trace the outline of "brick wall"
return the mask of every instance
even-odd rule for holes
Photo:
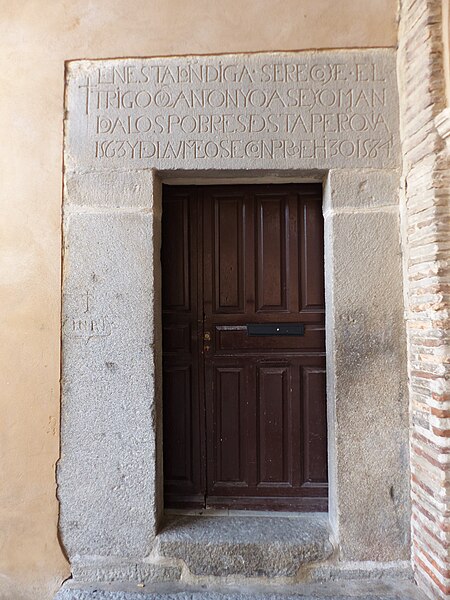
[[[441,0],[403,0],[400,7],[399,62],[405,193],[403,230],[405,252],[406,304],[409,362],[409,375],[411,410],[412,521],[412,560],[417,582],[431,599],[450,598],[450,335],[450,204],[449,200],[450,180],[448,152],[435,122],[446,106],[443,57]]]

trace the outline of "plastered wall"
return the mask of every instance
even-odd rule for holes
[[[57,537],[58,506],[55,493],[55,464],[59,455],[60,261],[64,60],[79,58],[284,50],[316,48],[396,46],[396,0],[364,0],[364,10],[351,0],[249,0],[244,3],[240,0],[141,0],[78,0],[54,2],[49,0],[0,0],[0,121],[2,125],[2,143],[0,147],[0,188],[2,215],[0,222],[0,294],[2,342],[0,348],[0,371],[2,379],[0,390],[0,599],[5,600],[48,600],[70,572]]]

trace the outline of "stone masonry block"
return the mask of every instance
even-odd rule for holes
[[[73,214],[67,217],[65,224],[64,287],[63,309],[62,434],[61,459],[58,468],[58,494],[61,504],[61,528],[64,545],[69,555],[145,555],[155,530],[155,414],[153,324],[154,284],[153,279],[153,219],[149,214]]]
[[[367,170],[363,169],[353,170],[340,169],[330,171],[327,183],[328,191],[325,197],[324,210],[355,209],[378,209],[388,206],[398,206],[399,200],[400,173],[395,170]]]
[[[328,332],[331,339],[332,380],[330,384],[335,403],[332,445],[336,454],[332,458],[337,491],[335,507],[341,557],[347,560],[372,560],[389,561],[409,558],[409,508],[408,406],[405,382],[405,339],[402,308],[402,286],[398,215],[391,212],[339,214],[328,217],[327,229],[333,254],[332,266],[330,319],[333,323]]]
[[[111,210],[129,207],[151,209],[153,182],[152,172],[149,170],[129,172],[125,171],[109,172],[86,172],[80,173],[65,171],[65,207],[75,208],[81,206],[86,207],[107,208]]]
[[[69,169],[108,170],[114,168],[176,170],[276,169],[395,168],[399,163],[398,108],[395,55],[392,49],[371,49],[292,53],[160,58],[89,61],[74,61],[68,64],[67,79],[66,164]]]

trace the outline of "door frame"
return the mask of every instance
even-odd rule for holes
[[[114,423],[104,419],[104,395],[97,407],[90,398],[98,397],[97,386],[92,384],[92,365],[99,347],[109,356],[118,332],[144,327],[145,339],[151,340],[138,364],[141,390],[134,395],[132,407],[126,409],[127,423],[134,422],[143,428],[137,456],[140,462],[132,467],[135,475],[127,493],[132,495],[135,515],[131,523],[138,548],[151,546],[160,529],[164,515],[163,486],[161,363],[161,269],[160,265],[162,184],[284,183],[323,182],[324,231],[329,500],[328,517],[342,560],[406,560],[408,555],[409,494],[407,464],[408,449],[408,406],[402,402],[406,393],[400,239],[398,220],[398,172],[394,170],[335,169],[330,171],[181,171],[166,172],[150,169],[133,172],[129,180],[148,204],[122,213],[129,219],[141,219],[132,231],[131,255],[127,253],[118,265],[124,274],[139,274],[137,293],[141,294],[143,282],[147,294],[130,308],[114,308],[113,319],[107,313],[111,308],[107,276],[92,281],[92,267],[101,273],[110,263],[109,248],[129,248],[130,230],[110,235],[110,214],[92,211],[65,213],[65,245],[82,260],[65,262],[63,312],[63,381],[66,386],[77,377],[82,377],[75,390],[81,389],[90,409],[79,412],[80,396],[63,387],[62,448],[65,460],[57,465],[58,497],[61,503],[60,529],[74,572],[86,559],[79,558],[80,538],[70,525],[82,506],[85,521],[100,526],[96,506],[79,499],[79,477],[90,482],[96,463],[84,463],[77,452],[80,436],[92,430],[92,414],[114,440]],[[103,329],[93,338],[76,338],[66,327],[85,314],[85,290],[89,287],[98,293],[91,317],[102,316]],[[102,193],[118,199],[125,192],[121,171],[79,176],[90,182],[93,176]],[[390,311],[388,336],[379,337],[379,302]],[[85,226],[94,220],[97,242],[103,244],[102,254],[93,258],[91,248],[92,235]],[[110,461],[123,460],[115,445],[102,460],[107,474]],[[78,226],[73,230],[73,218],[80,219],[89,242],[78,241]],[[102,480],[96,479],[93,489],[100,499],[109,489]],[[138,249],[146,246],[142,263],[132,262]],[[345,236],[357,232],[356,244],[349,245]],[[355,442],[363,460],[353,461]],[[359,198],[357,193],[368,188],[371,196]],[[77,474],[76,487],[72,487],[72,469]],[[125,514],[118,504],[116,520]],[[367,483],[367,493],[362,493],[361,482]],[[123,296],[116,294],[114,302],[123,302]],[[386,530],[392,534],[386,547]],[[367,303],[368,294],[377,301]],[[97,542],[93,539],[87,543],[96,547]],[[387,488],[387,495],[377,493]],[[394,490],[394,504],[389,489]],[[364,302],[365,313],[359,312]]]

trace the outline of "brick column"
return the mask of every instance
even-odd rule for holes
[[[450,176],[448,155],[442,138],[436,126],[436,119],[445,107],[445,87],[442,34],[442,0],[403,0],[400,11],[399,63],[405,195],[403,238],[405,251],[406,303],[411,413],[412,527],[412,560],[417,582],[430,598],[442,600],[450,597],[450,365],[449,305],[450,289]]]

